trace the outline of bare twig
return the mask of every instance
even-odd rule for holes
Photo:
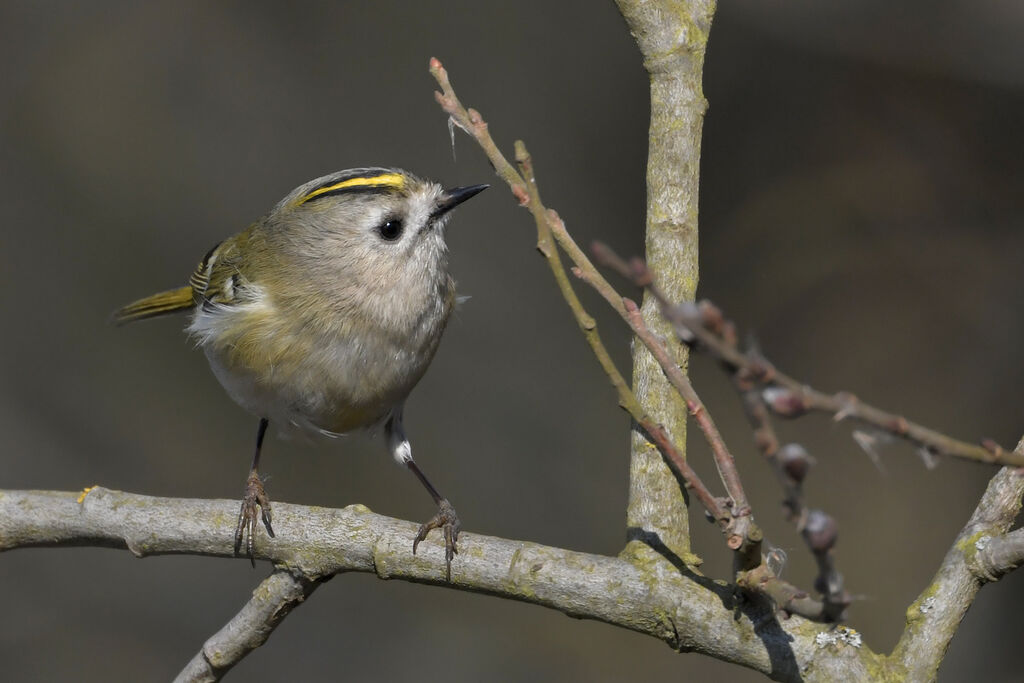
[[[738,549],[747,535],[737,536],[735,517],[749,517],[749,506],[740,509],[745,511],[737,515],[736,508],[726,511],[706,487],[668,438],[663,428],[652,421],[615,366],[600,340],[594,320],[584,310],[570,283],[558,253],[552,243],[551,223],[561,221],[554,212],[547,209],[541,201],[531,157],[521,140],[514,144],[522,178],[527,182],[528,201],[527,205],[534,217],[538,232],[538,249],[546,258],[564,297],[572,310],[580,328],[619,395],[620,403],[665,455],[671,466],[694,492],[708,513],[721,524],[729,537],[729,546]]]
[[[732,501],[733,513],[738,517],[748,517],[751,511],[734,460],[714,422],[690,381],[671,357],[663,342],[650,331],[637,305],[630,299],[621,297],[593,265],[569,234],[563,220],[556,214],[550,211],[548,222],[552,233],[559,244],[576,264],[573,270],[575,275],[593,287],[621,316],[659,364],[670,384],[686,402],[688,410],[700,427],[712,451],[719,474]],[[747,535],[741,530],[736,532],[742,539]]]
[[[742,372],[751,382],[777,386],[788,393],[768,403],[779,414],[793,414],[809,409],[830,409],[838,418],[855,417],[916,441],[933,451],[989,462],[1010,462],[1024,459],[991,444],[976,448],[869,407],[862,406],[843,393],[831,398],[798,384],[778,372],[759,357],[748,356],[735,349],[733,327],[712,324],[722,316],[712,306],[700,310],[691,305],[675,305],[655,286],[644,262],[626,264],[609,252],[601,260],[609,262],[639,285],[646,287],[682,340],[698,339],[738,376]],[[601,347],[592,319],[586,314],[566,278],[562,264],[551,242],[553,237],[576,264],[575,273],[595,287],[652,350],[663,347],[653,335],[641,335],[643,320],[633,303],[619,297],[573,242],[558,214],[543,207],[534,177],[532,163],[522,143],[517,143],[517,159],[521,171],[517,174],[491,140],[486,124],[476,110],[462,108],[440,63],[432,59],[431,70],[444,91],[436,97],[453,121],[477,140],[521,204],[529,207],[538,229],[538,249],[544,254],[582,330],[601,360]],[[801,531],[819,563],[818,590],[827,596],[825,601],[818,601],[777,578],[768,564],[756,561],[753,555],[738,561],[737,584],[768,596],[785,610],[828,621],[837,618],[848,601],[831,554],[837,530],[833,519],[823,513],[805,508],[798,485],[790,484],[787,499],[791,515],[800,517]],[[700,402],[688,402],[688,406],[710,440],[723,480],[732,499],[731,513],[740,507],[736,499],[746,502],[739,481],[728,468],[735,465],[717,436],[711,421],[700,419]],[[725,517],[717,516],[715,503],[706,489],[699,489],[705,507],[727,530],[731,526]],[[646,427],[654,442],[668,441],[666,433],[648,419]],[[760,532],[752,524],[745,548],[760,547]],[[661,365],[667,376],[682,375],[677,365],[662,358]],[[614,385],[624,389],[626,385],[612,365],[605,368]],[[671,448],[662,448],[663,457],[672,465]],[[773,432],[762,429],[759,436],[774,441]],[[682,475],[689,487],[698,479]],[[685,385],[674,387],[685,397]],[[632,401],[619,393],[624,406]],[[676,463],[677,474],[685,471]],[[769,446],[777,449],[777,440]]]
[[[847,418],[857,420],[914,443],[932,453],[999,465],[1024,466],[1024,455],[1006,450],[993,441],[986,439],[979,446],[964,442],[862,402],[850,393],[844,392],[829,395],[801,383],[779,371],[761,357],[751,357],[731,345],[707,326],[706,315],[721,316],[713,306],[680,305],[667,299],[654,283],[652,274],[640,259],[627,263],[604,245],[595,245],[597,257],[602,264],[612,268],[639,286],[647,288],[658,301],[662,312],[674,325],[681,339],[695,338],[702,348],[735,371],[745,370],[760,383],[782,388],[771,395],[768,406],[778,414],[790,417],[814,410],[830,413],[838,420]]]
[[[738,566],[739,570],[751,569],[761,563],[760,533],[753,525],[750,507],[741,483],[735,462],[713,420],[686,376],[674,362],[661,342],[650,332],[637,305],[629,299],[623,299],[625,318],[636,335],[650,351],[664,371],[670,383],[686,401],[689,412],[697,422],[711,447],[715,462],[724,485],[732,500],[732,512],[736,520],[729,546],[735,550],[742,550],[743,559]],[[583,271],[579,269],[578,274],[588,281]]]
[[[445,70],[437,59],[431,59],[430,71],[444,91],[435,96],[446,113],[478,142],[499,175],[508,185],[521,204],[531,210],[537,229],[537,248],[547,260],[557,283],[582,332],[619,395],[620,404],[650,437],[670,466],[694,493],[710,516],[720,524],[727,535],[730,549],[741,551],[740,569],[748,569],[760,563],[760,532],[753,524],[748,503],[732,458],[714,424],[693,388],[661,344],[648,333],[641,338],[661,362],[671,381],[687,402],[688,408],[702,428],[715,456],[716,464],[731,500],[730,510],[726,510],[710,492],[674,446],[662,427],[652,421],[615,366],[602,343],[594,320],[584,309],[570,283],[552,238],[562,247],[588,281],[636,331],[637,327],[622,299],[601,276],[568,233],[563,222],[556,212],[545,207],[541,200],[531,157],[521,141],[515,143],[516,159],[520,172],[515,171],[493,141],[486,123],[477,111],[464,108],[456,95]]]
[[[497,175],[505,181],[521,204],[525,205],[529,200],[525,181],[501,152],[489,134],[488,127],[478,112],[473,109],[467,109],[461,104],[450,83],[447,72],[439,60],[431,57],[429,64],[429,71],[443,90],[435,93],[435,98],[454,123],[474,138],[481,147],[490,161]]]
[[[753,430],[755,443],[762,455],[769,463],[784,493],[784,504],[789,520],[794,523],[815,559],[819,572],[814,583],[815,589],[823,596],[822,615],[826,621],[841,621],[852,599],[844,588],[843,577],[835,566],[834,548],[838,534],[838,525],[835,519],[821,510],[807,508],[803,495],[803,484],[814,460],[800,444],[793,443],[780,447],[763,394],[756,380],[748,370],[722,365],[730,373],[735,387],[740,395],[745,412]],[[734,324],[714,311],[703,314],[707,328],[718,335],[728,345],[736,349],[738,342]],[[747,355],[758,359],[757,351],[752,349]]]
[[[600,339],[595,321],[584,309],[571,285],[557,249],[552,245],[551,217],[557,218],[557,214],[547,209],[541,201],[531,158],[523,142],[518,140],[515,144],[516,159],[527,188],[527,206],[534,217],[538,232],[537,249],[545,256],[561,292],[573,313],[577,323],[619,396],[620,404],[650,437],[672,467],[694,493],[710,516],[721,525],[729,537],[730,547],[738,548],[744,537],[735,537],[734,511],[726,510],[687,463],[663,428],[652,421],[618,370]]]
[[[458,99],[440,62],[434,59],[429,67],[444,92],[436,94],[438,101],[456,124],[474,137],[519,201],[531,211],[537,228],[537,248],[546,258],[561,292],[573,313],[579,327],[619,395],[620,404],[655,445],[671,468],[692,492],[726,536],[728,547],[734,550],[734,568],[739,586],[769,595],[779,607],[812,619],[834,620],[839,615],[828,604],[808,598],[804,592],[775,577],[763,563],[762,548],[763,534],[754,522],[735,462],[713,420],[686,376],[669,354],[663,342],[650,331],[635,303],[621,297],[601,275],[568,233],[563,221],[555,211],[546,208],[541,200],[531,156],[521,141],[515,142],[516,160],[520,170],[517,174],[491,139],[487,125],[477,111],[464,108]],[[569,281],[552,237],[575,264],[574,273],[597,290],[630,326],[659,364],[672,386],[681,396],[711,447],[717,469],[729,496],[728,508],[712,494],[678,451],[662,426],[654,423],[615,367],[600,339],[594,320],[584,309]],[[788,596],[781,604],[777,598]]]

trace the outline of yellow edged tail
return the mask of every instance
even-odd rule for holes
[[[187,286],[180,288],[158,293],[131,303],[113,313],[111,319],[114,324],[121,325],[138,320],[164,315],[192,308],[194,303],[192,286]]]

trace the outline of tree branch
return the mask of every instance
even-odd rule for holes
[[[300,574],[281,568],[275,568],[274,572],[254,590],[252,598],[234,618],[219,631],[208,639],[200,650],[178,675],[174,683],[206,683],[220,680],[232,667],[253,650],[262,645],[284,618],[310,595],[323,580],[311,581]]]
[[[971,563],[972,572],[982,580],[992,582],[997,581],[1003,576],[1024,564],[1024,529],[1019,529],[1001,536],[992,537],[984,536],[980,537],[975,543],[976,552]]]
[[[1004,536],[1019,512],[1024,491],[1024,473],[1018,468],[1004,468],[993,477],[976,509],[945,557],[932,582],[907,610],[907,626],[891,658],[903,666],[908,680],[933,680],[953,636],[981,586],[988,580],[977,556],[995,542],[996,548],[1018,546],[1018,554],[1005,560],[1000,569],[1004,573],[1020,562],[1020,532]],[[1024,438],[1015,451],[1024,454]]]
[[[985,463],[1012,466],[1024,466],[1024,454],[1009,451],[987,438],[978,445],[967,443],[865,403],[847,391],[829,395],[800,382],[780,371],[760,355],[742,352],[715,328],[723,314],[711,302],[702,302],[700,306],[688,302],[677,303],[654,282],[654,270],[638,258],[627,263],[604,245],[598,247],[599,261],[645,289],[657,300],[662,315],[671,322],[678,336],[687,341],[698,341],[700,350],[707,352],[734,372],[745,372],[753,380],[769,386],[764,392],[766,405],[779,415],[785,417],[797,417],[809,411],[822,411],[832,414],[835,420],[854,419],[916,444],[930,453]]]
[[[568,234],[557,213],[545,207],[541,201],[531,157],[521,140],[515,143],[518,172],[513,168],[490,136],[488,125],[477,110],[464,107],[453,89],[446,70],[438,59],[432,57],[428,68],[443,91],[435,93],[435,98],[449,116],[449,120],[476,140],[499,176],[506,182],[521,205],[529,209],[534,218],[537,230],[537,248],[547,261],[562,295],[568,304],[581,331],[618,394],[620,404],[631,416],[635,424],[650,440],[673,476],[672,484],[677,492],[681,491],[679,480],[694,493],[707,512],[727,534],[739,540],[730,541],[731,547],[748,549],[754,546],[746,541],[753,527],[746,512],[737,536],[735,517],[710,491],[687,463],[672,434],[650,416],[613,363],[600,338],[595,321],[584,309],[569,281],[557,250],[552,242],[552,236],[580,268],[603,284],[597,288],[619,313],[629,321],[622,299],[600,275]],[[680,556],[673,548],[672,555],[694,565],[697,557],[689,553]],[[740,488],[740,499],[748,511],[745,496]],[[664,544],[664,537],[655,534],[658,543]],[[641,531],[641,527],[630,527],[632,534]]]
[[[732,588],[695,574],[683,565],[666,562],[637,562],[468,533],[460,535],[460,553],[452,564],[452,583],[445,581],[443,544],[429,538],[413,556],[410,541],[419,525],[375,514],[360,505],[331,509],[275,503],[275,523],[280,532],[276,538],[256,537],[255,558],[272,562],[277,568],[269,580],[275,588],[265,601],[257,589],[254,600],[202,649],[209,655],[211,643],[226,642],[245,655],[272,626],[275,605],[290,610],[322,580],[343,571],[373,572],[383,579],[398,579],[488,594],[550,607],[577,618],[595,619],[656,637],[679,651],[698,652],[760,671],[777,680],[812,680],[862,679],[882,660],[866,647],[821,645],[815,636],[827,631],[796,616],[780,622],[770,601],[753,599],[736,605]],[[181,554],[233,557],[233,528],[238,501],[158,498],[96,488],[83,495],[71,492],[19,491],[0,490],[0,551],[23,547],[88,546],[127,548],[137,556]]]
[[[537,249],[546,259],[560,291],[569,306],[580,329],[619,396],[619,402],[665,460],[676,480],[692,491],[711,519],[718,524],[734,554],[734,572],[737,586],[770,597],[779,608],[818,621],[835,622],[841,617],[845,604],[838,603],[843,587],[832,562],[831,545],[835,539],[834,524],[818,524],[802,529],[827,580],[819,580],[826,601],[817,600],[779,578],[764,561],[762,550],[763,535],[755,522],[733,458],[715,424],[686,375],[676,363],[663,341],[653,334],[636,304],[620,296],[600,273],[574,241],[558,213],[543,206],[532,160],[522,140],[515,143],[517,173],[490,137],[489,127],[478,111],[463,107],[439,59],[430,60],[430,71],[442,89],[435,97],[452,122],[474,138],[522,205],[530,210],[537,228]],[[715,497],[687,462],[662,425],[655,423],[617,369],[602,342],[594,319],[585,311],[568,278],[558,250],[554,247],[553,239],[575,263],[574,274],[592,286],[616,310],[648,350],[701,429],[711,447],[715,463],[729,497],[728,502]],[[662,554],[678,558],[659,535],[641,528],[629,527],[630,539],[640,541],[649,548],[667,549]],[[618,258],[605,248],[598,258]],[[631,553],[644,553],[633,543],[626,549]],[[691,554],[682,561],[693,564]],[[834,530],[829,536],[822,532],[829,528]]]
[[[652,267],[667,278],[663,286],[674,301],[693,301],[698,279],[698,194],[702,126],[707,104],[702,91],[702,75],[705,51],[715,6],[714,0],[615,0],[637,44],[650,79],[650,118],[647,170],[646,257]],[[634,427],[630,471],[630,493],[627,517],[629,527],[653,532],[678,553],[689,552],[689,527],[686,503],[673,477],[642,432]],[[633,383],[637,396],[656,422],[662,424],[681,443],[685,443],[687,414],[686,401],[668,384],[657,361],[644,346],[634,352]],[[641,308],[655,335],[664,338],[670,335],[670,325],[656,314],[656,303],[646,296]],[[685,370],[688,358],[686,346],[673,345],[671,351],[675,365]]]
[[[759,450],[772,467],[785,495],[784,502],[788,518],[794,522],[812,553],[819,568],[814,587],[823,595],[823,602],[810,605],[810,612],[803,596],[797,596],[799,600],[776,601],[780,608],[793,611],[811,619],[832,622],[841,620],[851,600],[843,586],[843,578],[836,568],[833,550],[837,538],[838,526],[835,520],[824,511],[808,509],[803,501],[802,485],[813,460],[798,443],[780,448],[757,376],[747,366],[737,367],[723,361],[722,365],[730,374],[734,385],[739,393]],[[628,264],[604,243],[596,242],[592,248],[598,262],[611,268],[633,281],[636,285],[649,289],[663,313],[671,314],[681,306],[670,306],[666,297],[655,282],[653,275],[641,259]],[[736,350],[738,346],[735,325],[708,302],[703,302],[697,307],[704,331],[714,335],[722,348]],[[760,568],[760,555],[755,563],[751,557],[743,570],[757,570],[753,575],[769,595],[787,597],[792,594],[793,587],[786,584],[774,585],[777,581],[768,567]],[[638,314],[631,311],[627,320],[662,365],[671,383],[686,398],[685,387],[679,389],[678,368],[666,367],[666,361],[648,339],[650,334],[635,327]],[[682,342],[691,342],[696,338],[688,327],[680,329],[678,320],[670,318],[676,327],[676,334]],[[752,350],[746,357],[754,359],[753,364],[766,362]],[[749,585],[752,577],[743,577],[740,585]],[[728,461],[734,467],[733,457],[728,454]]]
[[[717,522],[727,537],[728,546],[734,551],[736,572],[746,572],[761,566],[763,535],[756,525],[733,458],[715,424],[690,382],[667,347],[651,332],[637,306],[631,301],[622,298],[601,275],[571,237],[558,214],[543,205],[531,156],[522,141],[515,142],[516,172],[491,138],[488,125],[476,110],[465,108],[457,96],[445,70],[439,60],[433,57],[430,61],[430,71],[442,89],[435,97],[452,122],[474,138],[522,205],[531,210],[537,230],[537,249],[546,259],[561,293],[571,310],[580,329],[619,396],[620,405],[633,417],[634,424],[656,448],[673,474],[673,485],[678,489],[679,479],[694,493],[710,517]],[[671,386],[700,427],[712,450],[716,466],[729,497],[727,506],[714,497],[685,459],[662,424],[656,422],[617,369],[600,338],[596,323],[583,307],[570,282],[558,251],[552,242],[557,242],[575,263],[574,273],[597,290],[623,318],[650,352]],[[648,539],[651,532],[640,527],[630,527],[630,533]],[[744,586],[756,590],[766,582],[757,581]],[[657,543],[666,544],[659,534]],[[821,614],[821,610],[815,607],[813,614]]]

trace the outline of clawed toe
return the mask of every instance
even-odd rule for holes
[[[272,517],[270,501],[265,492],[263,484],[255,470],[249,475],[237,522],[234,540],[234,549],[235,555],[240,554],[243,538],[246,542],[246,550],[251,562],[255,567],[254,552],[254,541],[258,520],[261,519],[271,539],[275,536],[271,522]]]
[[[446,575],[446,581],[451,582],[451,561],[458,552],[457,542],[461,527],[461,523],[454,509],[447,499],[442,499],[439,504],[438,512],[433,518],[421,525],[413,542],[413,551],[415,555],[419,543],[425,539],[431,530],[439,528],[443,531],[445,545]]]

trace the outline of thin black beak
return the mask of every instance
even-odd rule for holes
[[[489,187],[488,183],[470,186],[447,189],[441,197],[433,214],[434,217],[441,216]]]

